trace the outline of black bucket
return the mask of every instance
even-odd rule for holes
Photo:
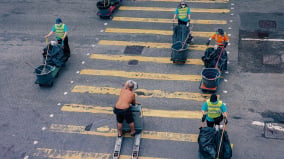
[[[188,52],[188,44],[185,43],[184,45],[183,43],[179,41],[172,45],[172,49],[171,60],[174,61],[178,61],[185,62],[187,60]]]
[[[219,78],[220,78],[220,73],[218,69],[214,68],[204,68],[202,71],[201,76],[202,74],[202,80],[205,86],[205,87],[209,88],[213,88],[217,87]]]
[[[40,84],[49,84],[53,78],[52,73],[55,69],[55,67],[50,65],[45,65],[47,66],[41,65],[36,68],[35,69],[35,73],[37,77],[37,82]]]

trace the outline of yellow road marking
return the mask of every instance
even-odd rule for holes
[[[121,71],[115,70],[102,70],[88,69],[84,69],[80,71],[80,74],[85,75],[89,75],[106,76],[110,76],[119,77],[130,78],[143,79],[162,80],[171,80],[192,81],[200,81],[201,79],[201,75],[188,75],[170,74],[164,74],[154,73],[136,72]]]
[[[111,20],[116,21],[126,21],[130,22],[128,21],[135,22],[144,22],[161,23],[173,23],[172,20],[172,19],[155,18],[143,18],[127,17],[115,17]],[[194,19],[189,22],[192,24],[227,24],[227,21],[225,20],[194,20]]]
[[[107,127],[102,127],[98,128],[94,131],[85,131],[85,126],[67,125],[55,124],[51,124],[49,130],[53,132],[70,133],[81,134],[90,135],[94,135],[108,137],[116,137],[117,135],[117,129]],[[166,132],[146,131],[142,131],[141,139],[142,138],[146,139],[174,141],[193,142],[197,142],[198,134],[188,134],[182,133]],[[125,137],[130,137],[130,134],[126,134]]]
[[[187,92],[169,92],[158,90],[150,90],[142,89],[138,89],[134,92],[140,97],[146,97],[161,98],[180,99],[190,100],[199,101],[204,101],[210,97],[212,95],[208,94],[206,94]],[[87,93],[102,94],[119,95],[121,89],[117,88],[107,87],[100,87],[90,86],[80,85],[76,85],[71,91],[71,92],[78,93]]]
[[[143,62],[147,62],[162,63],[167,63],[165,64],[173,63],[171,62],[169,57],[153,57],[137,56],[133,56],[115,55],[97,54],[91,54],[90,58],[95,59],[105,60],[122,61],[127,61],[135,59]],[[202,60],[200,59],[187,59],[186,64],[201,65],[203,65],[204,64]]]
[[[202,115],[200,111],[195,111],[175,110],[161,110],[153,109],[143,108],[143,116],[155,117],[172,118],[194,119],[199,119],[203,116]],[[64,104],[62,108],[61,107],[61,111],[76,112],[92,113],[97,114],[113,114],[113,107],[95,106],[90,105],[72,104]]]
[[[170,43],[162,43],[148,42],[126,41],[121,41],[105,40],[101,40],[97,43],[100,45],[108,45],[125,46],[142,46],[150,48],[171,48],[172,44]],[[190,45],[189,49],[193,50],[197,50],[204,51],[208,48],[207,47],[206,45]]]
[[[107,28],[106,27],[105,32],[110,33],[126,33],[143,34],[150,34],[167,35],[173,35],[173,31],[171,30],[158,30],[136,29],[130,29],[114,28]],[[192,32],[192,35],[195,37],[205,37],[207,38],[214,34],[214,32]]]
[[[121,10],[125,10],[142,11],[154,11],[169,12],[173,12],[177,9],[175,8],[171,8],[155,7],[142,7],[126,6],[122,6],[118,9]],[[199,12],[212,13],[228,13],[231,11],[228,9],[215,9],[199,8],[190,8],[191,12],[196,12],[201,13]]]
[[[61,150],[45,148],[37,148],[35,154],[34,152],[33,156],[50,158],[63,159],[110,159],[112,156],[112,154],[103,153],[87,152],[77,151],[65,150]],[[139,156],[139,159],[168,159],[166,158],[146,157],[140,156]],[[120,155],[120,159],[130,159],[131,157],[132,156],[124,155]]]
[[[185,2],[196,3],[227,3],[230,1],[228,0],[185,0]],[[180,0],[135,0],[139,2],[140,1],[147,1],[151,2],[149,1],[156,2],[180,2]]]

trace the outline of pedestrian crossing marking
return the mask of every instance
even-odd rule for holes
[[[144,108],[143,106],[143,116],[154,117],[170,118],[185,119],[201,119],[202,115],[200,111],[196,111],[176,110],[164,110],[152,109]],[[64,104],[61,109],[61,111],[72,112],[90,113],[97,114],[113,114],[113,107],[97,106],[90,105],[74,104]]]
[[[53,149],[45,148],[37,148],[35,154],[34,152],[33,156],[40,157],[52,158],[61,159],[108,159],[112,157],[112,154],[106,153],[85,152],[80,151],[62,150]],[[139,156],[139,159],[166,159],[168,158],[163,158],[149,157]],[[126,155],[120,155],[119,159],[130,159],[131,157],[132,156]]]
[[[104,45],[121,46],[142,46],[150,48],[171,48],[172,44],[173,43],[164,43],[148,42],[131,41],[122,41],[106,40],[101,40],[97,43],[100,45]],[[191,45],[190,44],[189,49],[193,50],[197,50],[204,51],[208,48],[207,47],[206,45]]]
[[[149,98],[149,97],[156,98],[161,98],[180,99],[188,100],[201,101],[205,101],[212,95],[210,94],[206,94],[187,92],[170,92],[158,90],[151,90],[141,89],[137,89],[135,92],[138,97],[142,97]],[[104,87],[89,86],[83,85],[76,85],[71,91],[71,92],[76,93],[85,93],[100,94],[119,95],[121,90],[120,88]]]
[[[158,30],[142,29],[130,29],[114,28],[107,28],[106,27],[105,32],[110,33],[126,33],[143,34],[149,34],[166,35],[173,35],[173,31],[171,30]],[[215,32],[201,32],[193,31],[192,34],[192,36],[197,37],[205,37],[207,38],[212,36]]]
[[[70,133],[88,135],[93,135],[107,137],[117,137],[117,129],[106,127],[108,126],[97,128],[96,130],[86,131],[85,130],[85,126],[68,125],[56,124],[51,124],[49,131],[55,132],[66,133]],[[181,133],[169,132],[165,132],[149,131],[143,130],[141,136],[141,138],[145,139],[160,140],[172,141],[191,142],[197,142],[198,134],[189,134]],[[126,134],[123,136],[127,137],[131,137],[130,134]]]
[[[120,77],[138,79],[142,79],[161,80],[166,80],[185,81],[194,81],[192,82],[200,81],[201,79],[201,75],[190,75],[172,74],[166,74],[154,73],[136,72],[123,71],[115,70],[102,70],[88,69],[84,69],[80,71],[80,74],[85,75],[107,76]]]
[[[173,12],[177,9],[175,8],[171,8],[155,7],[142,7],[126,6],[122,6],[118,9],[120,10],[137,11],[152,11],[169,12]],[[215,9],[199,8],[190,8],[191,13],[192,12],[199,13],[228,13],[231,11],[228,9]]]
[[[144,22],[161,23],[171,23],[171,24],[173,23],[172,19],[156,18],[145,18],[129,17],[118,17],[114,16],[112,20],[114,21],[118,21],[133,22]],[[189,22],[192,24],[227,24],[227,21],[225,20],[194,20],[194,19]]]
[[[230,1],[228,0],[185,0],[185,2],[194,3],[227,3]],[[181,0],[136,0],[134,1],[141,2],[145,1],[152,2],[181,2]]]
[[[170,61],[170,58],[168,57],[154,57],[138,56],[134,56],[116,55],[98,54],[91,54],[90,57],[92,59],[108,60],[115,61],[126,61],[133,60],[135,59],[140,61],[138,62],[149,62],[158,63],[171,64],[174,62]],[[203,61],[200,59],[187,59],[186,63],[184,64],[200,65],[204,65]]]

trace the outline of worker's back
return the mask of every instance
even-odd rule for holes
[[[120,94],[119,98],[116,104],[116,108],[119,109],[128,109],[130,105],[131,104],[135,104],[135,96],[134,92],[129,89],[125,88],[122,88]]]

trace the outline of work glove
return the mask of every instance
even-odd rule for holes
[[[210,40],[208,40],[206,44],[208,46],[210,44]]]
[[[228,121],[226,117],[224,117],[224,122],[226,126],[228,123]]]
[[[205,113],[202,117],[202,122],[204,122],[206,118],[206,117]]]
[[[223,45],[224,43],[224,48],[226,48],[228,44],[228,42],[224,42]]]

